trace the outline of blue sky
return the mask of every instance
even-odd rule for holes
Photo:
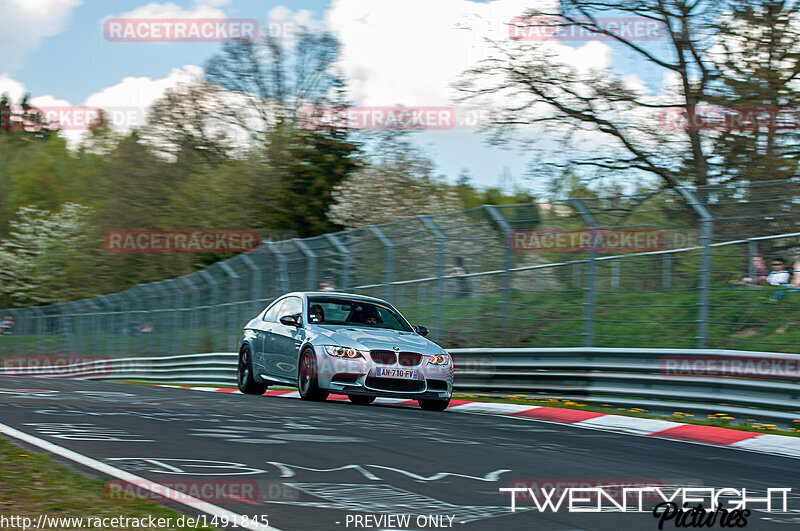
[[[263,23],[269,20],[312,20],[335,33],[343,43],[341,64],[351,82],[351,95],[357,105],[447,105],[454,93],[449,86],[459,72],[487,53],[482,38],[504,38],[505,23],[528,7],[546,5],[556,0],[303,0],[299,2],[260,0],[172,0],[167,2],[140,0],[0,0],[0,43],[0,56],[7,58],[0,65],[0,91],[28,91],[40,105],[56,100],[72,105],[146,105],[183,75],[188,67],[200,67],[221,48],[218,43],[174,43],[108,42],[101,32],[104,18],[164,13],[217,13],[230,18],[251,18]],[[524,148],[501,149],[485,145],[485,137],[469,126],[447,131],[425,131],[413,137],[432,156],[439,172],[453,182],[463,167],[468,169],[477,185],[496,186],[502,173],[509,171],[515,183],[538,193],[545,183],[525,180],[524,175],[532,154]],[[634,73],[654,91],[660,86],[661,75],[624,50],[605,45],[581,48],[580,60],[607,62],[622,73]],[[561,156],[556,145],[545,140],[540,145],[552,151],[553,160]],[[577,49],[587,44],[580,42],[563,45]],[[651,49],[660,49],[661,43],[649,43]],[[455,32],[456,25],[467,29]]]

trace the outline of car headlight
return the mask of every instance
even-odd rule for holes
[[[434,355],[430,356],[428,361],[428,365],[435,365],[444,366],[449,365],[450,361],[450,355],[445,353],[445,354]]]
[[[341,358],[353,359],[360,358],[365,358],[362,352],[358,350],[351,348],[339,346],[325,346],[324,348],[327,354],[334,357]]]

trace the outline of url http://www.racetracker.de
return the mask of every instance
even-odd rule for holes
[[[195,528],[223,526],[246,527],[252,524],[259,524],[268,527],[268,515],[236,515],[235,520],[233,516],[223,516],[199,515],[195,517],[184,516],[178,517],[156,517],[152,516],[134,517],[119,516],[115,517],[76,517],[52,516],[45,514],[41,514],[36,517],[17,515],[0,515],[0,529],[20,529],[24,531],[31,529],[56,529],[69,528],[120,529],[163,528],[182,527]]]

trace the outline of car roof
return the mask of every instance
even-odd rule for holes
[[[317,297],[344,298],[349,298],[367,301],[372,301],[386,304],[390,304],[386,301],[378,298],[345,292],[333,291],[309,291],[307,292],[296,292],[288,293],[276,298],[276,299],[291,295],[298,296],[305,296],[306,298],[310,296]]]

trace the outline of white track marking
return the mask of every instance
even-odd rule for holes
[[[179,492],[172,489],[104,463],[84,455],[62,447],[16,429],[0,422],[0,432],[14,438],[45,450],[102,473],[133,484],[207,514],[233,522],[243,522],[244,516]],[[280,531],[273,527],[252,522],[245,528],[257,531]]]
[[[618,415],[606,415],[577,422],[572,424],[579,426],[586,426],[636,434],[646,434],[655,433],[682,425],[682,424],[665,420],[629,417]]]

